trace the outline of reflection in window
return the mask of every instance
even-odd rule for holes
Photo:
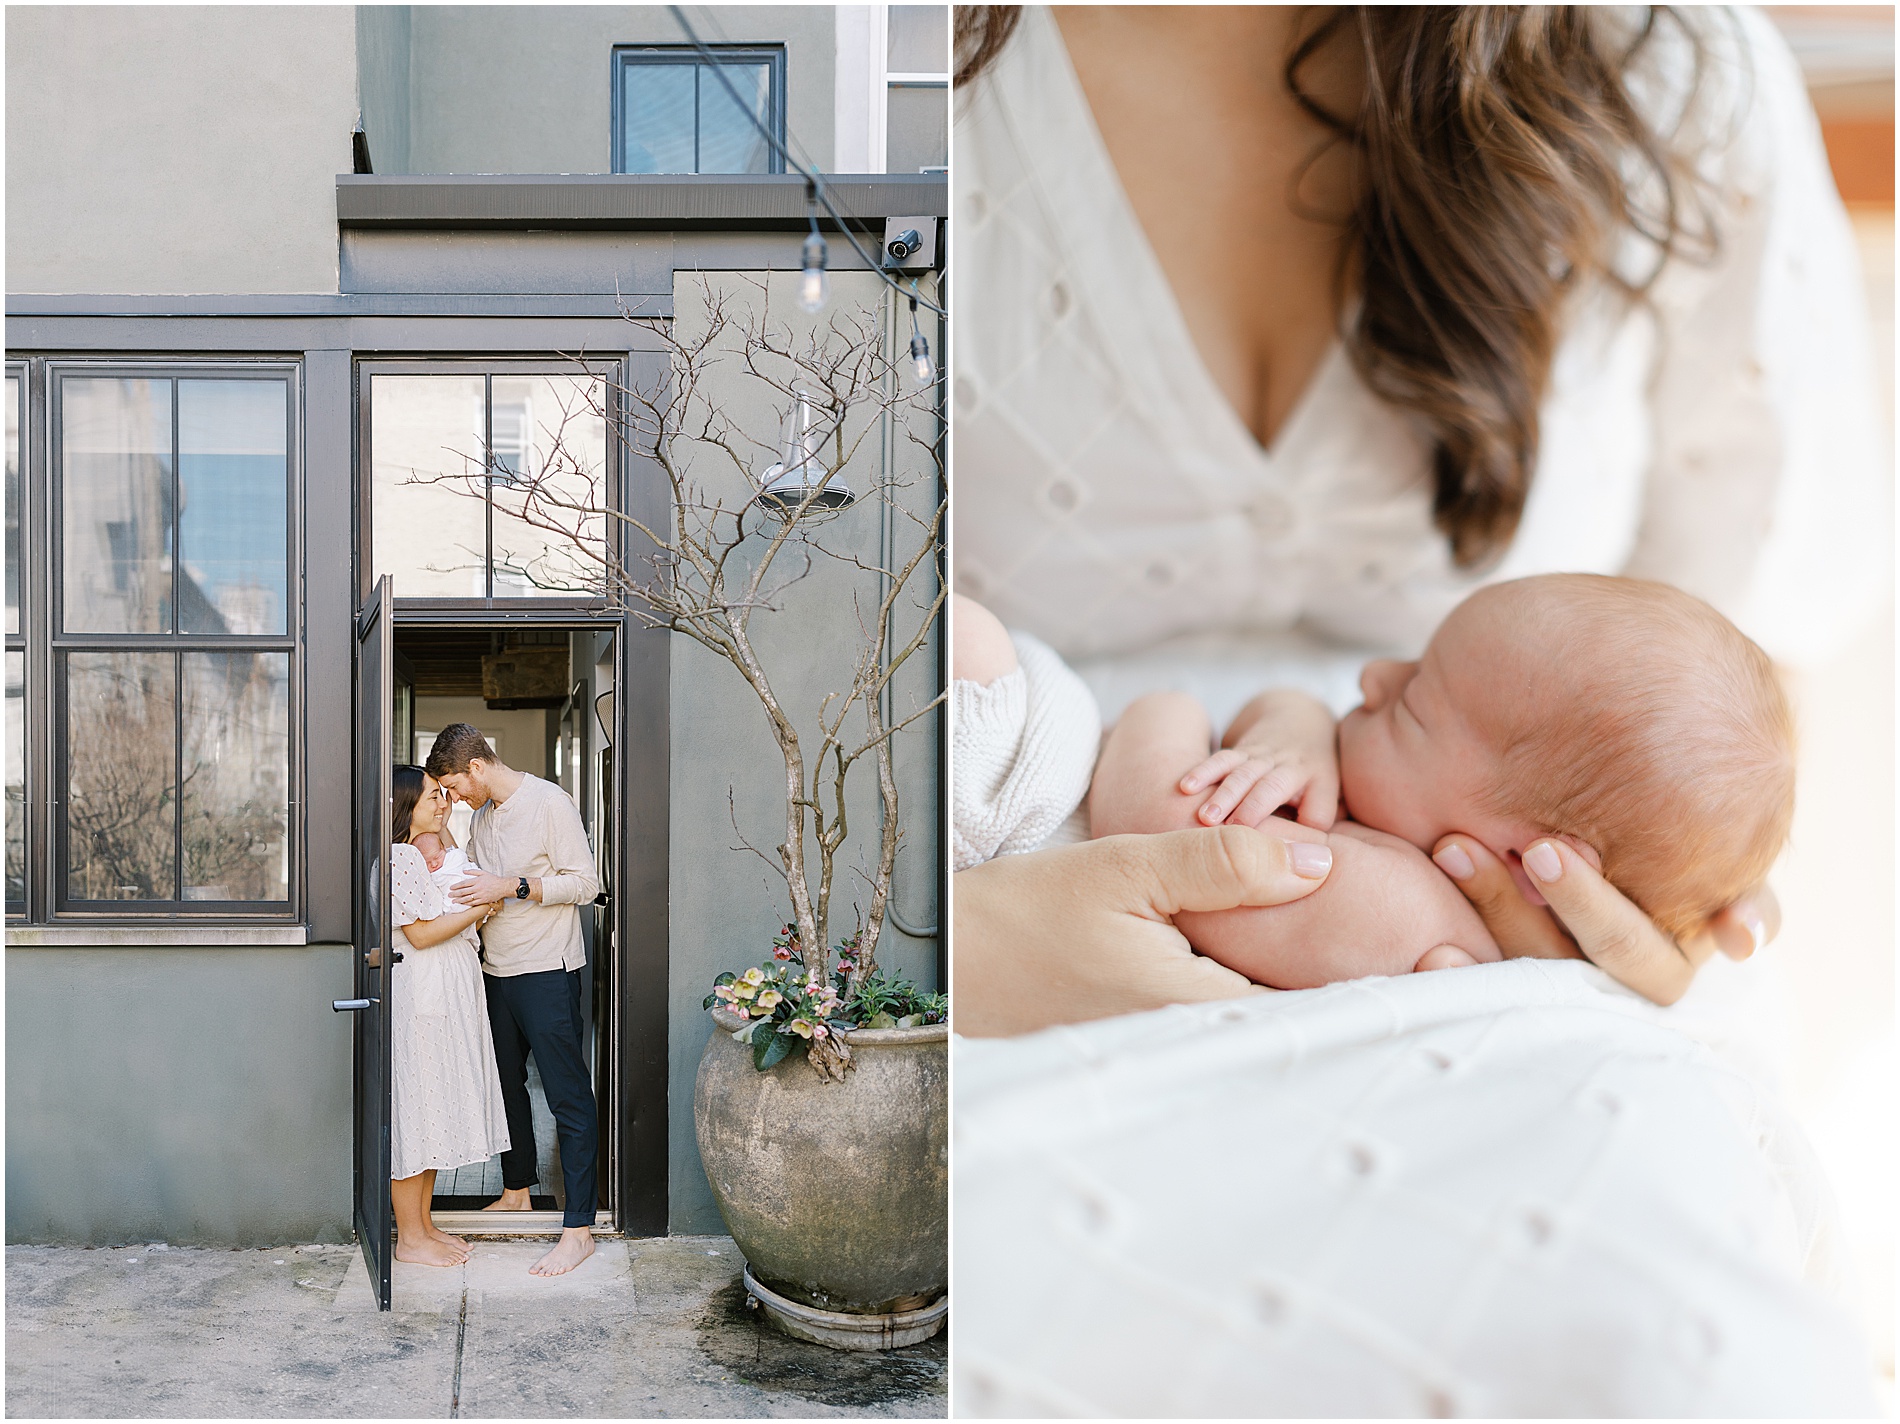
[[[50,791],[57,841],[63,848],[56,907],[284,906],[290,898],[291,805],[291,382],[282,375],[247,376],[180,372],[129,378],[58,372],[54,438],[62,567],[54,573],[64,600],[54,639],[57,777]],[[90,634],[83,647],[65,645],[71,634]]]
[[[240,635],[283,634],[287,625],[288,432],[285,385],[255,380],[182,380],[177,384],[180,578],[178,584],[180,631]]]
[[[166,380],[86,378],[66,378],[61,385],[61,509],[63,528],[63,627],[68,632],[155,633],[171,631],[172,472],[171,467],[171,382]]]
[[[24,907],[26,875],[24,776],[24,652],[8,651],[5,655],[5,897],[9,907]]]
[[[21,555],[22,551],[21,452],[21,405],[22,383],[18,376],[8,375],[5,381],[5,568],[6,634],[21,633]]]
[[[885,170],[893,174],[943,168],[948,162],[950,18],[949,6],[899,5],[887,8]]]
[[[719,51],[716,65],[704,62],[692,49],[628,48],[617,51],[616,81],[619,126],[615,136],[615,171],[630,173],[782,173],[782,158],[759,127],[784,140],[783,55],[779,50],[735,48]]]
[[[176,899],[176,654],[167,653],[74,653],[67,655],[67,782],[68,898],[89,901],[170,901]]]
[[[181,850],[184,900],[242,902],[286,900],[289,892],[289,657],[282,653],[187,653],[182,656]]]
[[[378,373],[371,376],[372,574],[392,576],[394,595],[406,598],[504,598],[591,595],[599,590],[604,531],[601,516],[584,511],[603,507],[606,495],[605,381],[566,375],[419,375]]]

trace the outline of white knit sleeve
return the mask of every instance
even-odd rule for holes
[[[1099,749],[1102,725],[1096,703],[1081,679],[1046,645],[1027,634],[1011,633],[1020,667],[987,686],[961,679],[952,684],[953,864],[958,871],[998,856],[1032,850],[1044,843],[1085,799]]]

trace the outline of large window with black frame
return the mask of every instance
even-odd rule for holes
[[[50,668],[51,687],[15,689],[13,563],[9,561],[8,738],[16,715],[48,717],[51,863],[43,890],[50,913],[291,916],[295,912],[298,827],[293,812],[299,617],[295,593],[296,367],[284,364],[53,364],[45,368],[47,455],[41,475],[52,511],[46,568],[27,567],[29,603],[46,611],[29,621],[20,651],[27,665]],[[34,847],[20,847],[22,901],[33,898]],[[9,902],[14,890],[14,845],[8,840]],[[8,780],[10,837],[16,786]],[[10,508],[16,462],[9,458]]]

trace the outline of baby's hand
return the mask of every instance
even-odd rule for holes
[[[1218,786],[1197,814],[1203,824],[1234,823],[1257,828],[1283,805],[1295,806],[1299,823],[1329,831],[1337,818],[1339,780],[1334,720],[1324,706],[1302,694],[1278,689],[1259,696],[1242,709],[1228,729],[1223,748],[1189,771],[1178,784],[1182,793],[1192,795],[1217,782]]]

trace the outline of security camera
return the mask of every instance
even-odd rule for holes
[[[918,251],[922,244],[918,231],[914,228],[907,228],[890,239],[886,245],[886,251],[892,260],[902,262]]]

